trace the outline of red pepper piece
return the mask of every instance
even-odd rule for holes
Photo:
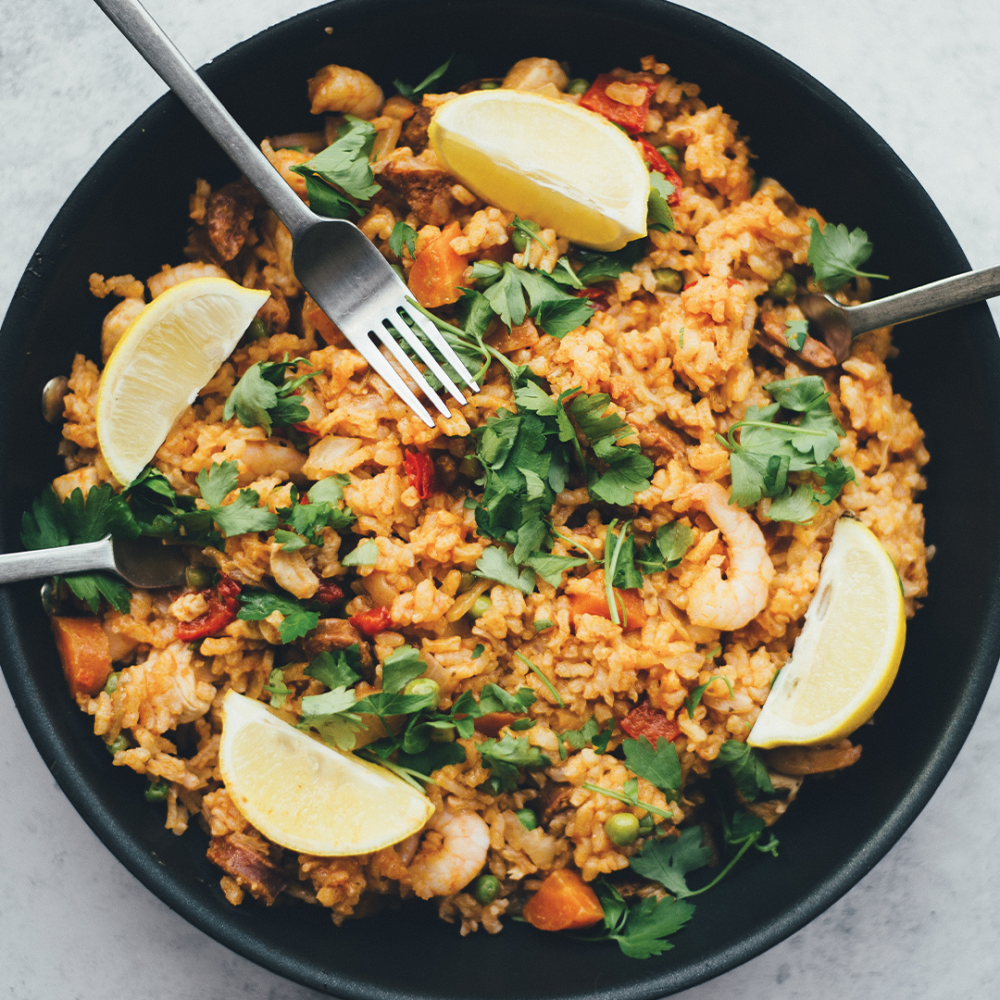
[[[656,83],[641,80],[633,82],[647,89],[647,94],[643,103],[637,106],[627,105],[608,97],[606,91],[609,85],[618,81],[609,74],[600,74],[580,102],[580,106],[599,113],[632,134],[641,132],[647,117],[651,96],[657,87]]]
[[[208,610],[192,621],[180,624],[176,631],[177,638],[185,642],[191,642],[215,634],[232,622],[236,620],[240,605],[239,598],[241,585],[222,574],[215,590],[209,589],[201,592],[208,602]]]
[[[437,491],[434,462],[426,453],[407,450],[404,455],[404,469],[408,476],[410,483],[416,490],[420,499],[427,499]]]
[[[313,600],[323,603],[332,603],[342,599],[344,597],[344,593],[340,587],[333,583],[321,582],[316,592],[313,596]]]
[[[360,613],[349,618],[349,624],[369,637],[371,637],[387,629],[393,624],[388,607],[378,607]]]
[[[635,140],[640,147],[640,151],[652,171],[661,173],[669,183],[673,186],[674,190],[667,199],[668,205],[675,206],[679,203],[680,197],[679,193],[683,183],[679,175],[673,169],[655,147],[640,137]]]
[[[644,735],[655,747],[658,739],[674,740],[680,733],[680,728],[677,722],[668,718],[664,712],[653,707],[647,700],[636,706],[625,718],[621,724],[624,731],[636,739]]]
[[[606,290],[594,287],[587,288],[576,290],[573,294],[577,297],[589,299],[597,311],[607,311],[609,304]]]

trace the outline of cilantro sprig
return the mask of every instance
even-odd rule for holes
[[[776,401],[763,409],[751,405],[744,419],[733,424],[726,435],[716,434],[717,440],[729,450],[732,481],[731,503],[744,507],[752,506],[764,496],[774,498],[768,516],[773,520],[807,521],[814,515],[817,504],[826,505],[834,501],[846,483],[854,480],[854,470],[832,455],[845,432],[828,403],[829,394],[819,375],[768,383],[765,388]],[[795,486],[788,482],[789,473],[811,473],[821,484],[818,489],[806,483]],[[780,423],[775,419],[783,408],[797,416],[795,423]],[[735,436],[737,429],[741,433],[738,443]]]
[[[860,271],[859,266],[868,260],[874,249],[864,229],[856,228],[849,232],[845,225],[827,225],[822,231],[815,219],[810,218],[808,222],[811,234],[807,260],[813,268],[815,281],[825,292],[834,292],[853,277],[864,277],[888,280],[888,276]]]
[[[86,496],[77,487],[62,503],[50,485],[34,502],[31,511],[23,513],[21,537],[23,544],[31,550],[98,541],[110,535],[128,538],[137,538],[142,532],[123,496],[116,495],[111,485],[105,483],[90,489]],[[62,578],[75,595],[97,613],[102,595],[119,612],[128,613],[132,594],[123,582],[109,574],[93,572],[73,574],[56,579],[57,586]]]
[[[286,594],[278,594],[256,589],[244,588],[238,596],[242,606],[236,617],[242,620],[259,621],[267,618],[276,611],[281,612],[283,619],[278,626],[279,636],[284,644],[303,637],[318,626],[319,612],[308,610],[308,604]]]
[[[299,423],[309,418],[310,412],[301,402],[297,393],[300,387],[318,373],[311,371],[292,379],[286,379],[286,373],[301,364],[308,365],[304,360],[289,361],[287,353],[283,362],[259,362],[251,366],[238,382],[226,401],[223,413],[224,419],[229,420],[235,415],[244,427],[261,426],[269,436],[272,428]]]
[[[305,163],[293,165],[290,169],[304,177],[310,206],[318,214],[336,218],[349,218],[364,211],[356,203],[368,200],[382,188],[374,180],[374,175],[369,162],[376,133],[371,123],[346,114],[346,121],[338,130],[338,138],[327,148]]]
[[[424,92],[430,84],[441,78],[448,70],[455,55],[451,55],[445,62],[434,69],[419,83],[412,86],[397,78],[392,82],[400,95],[407,98],[411,98]]]
[[[659,900],[652,896],[645,897],[630,908],[614,886],[603,880],[599,880],[593,884],[604,912],[604,934],[584,939],[592,941],[611,940],[616,942],[623,953],[629,957],[643,959],[658,955],[673,948],[673,944],[666,939],[681,930],[694,914],[695,906],[669,896]]]
[[[201,470],[196,479],[203,499],[209,506],[208,512],[224,537],[231,537],[242,534],[273,530],[280,524],[277,515],[258,507],[260,498],[258,493],[251,489],[241,489],[232,504],[223,505],[223,501],[238,485],[238,463],[225,461]]]
[[[275,533],[275,540],[284,542],[283,549],[293,551],[309,544],[320,546],[324,543],[321,534],[323,528],[328,527],[336,531],[343,531],[356,522],[356,517],[348,506],[339,506],[343,498],[343,487],[349,483],[349,477],[345,475],[334,475],[321,480],[311,487],[301,502],[296,487],[291,488],[291,506],[276,509],[282,523],[288,525],[290,531]]]

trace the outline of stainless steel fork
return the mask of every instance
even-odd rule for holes
[[[447,363],[460,381],[476,392],[480,387],[431,321],[418,310],[409,291],[385,259],[359,229],[347,220],[323,218],[312,212],[289,187],[140,3],[136,0],[94,0],[214,138],[287,227],[293,239],[293,266],[298,280],[370,365],[427,425],[435,425],[430,414],[377,345],[380,341],[438,411],[450,417],[449,409],[396,339],[400,336],[460,405],[467,402],[462,392],[404,318],[408,318]]]

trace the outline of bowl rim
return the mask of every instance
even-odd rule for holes
[[[993,578],[985,604],[987,609],[967,681],[927,766],[866,843],[861,844],[837,870],[813,885],[800,906],[789,908],[774,921],[704,961],[649,976],[642,984],[599,987],[580,995],[579,1000],[636,1000],[676,992],[709,980],[757,956],[812,921],[848,891],[879,862],[921,812],[945,776],[967,738],[989,688],[1000,654],[1000,577]],[[109,818],[67,746],[48,725],[44,694],[17,649],[15,611],[8,587],[0,589],[0,634],[4,642],[3,670],[19,714],[41,756],[67,798],[106,847],[147,889],[210,937],[248,959],[300,984],[344,997],[368,1000],[376,993],[330,970],[306,968],[301,960],[245,932],[234,923],[220,924],[212,910],[196,895],[182,887],[169,870]],[[676,23],[739,50],[746,59],[795,90],[864,137],[871,150],[911,198],[921,204],[933,237],[958,269],[969,268],[968,261],[936,205],[895,152],[852,108],[806,71],[757,40],[713,18],[665,0],[578,0],[577,5],[594,10],[662,18],[666,9]],[[0,330],[0,355],[15,347],[17,334],[41,302],[50,279],[111,170],[126,165],[132,145],[170,126],[189,113],[170,91],[157,100],[112,142],[74,189],[46,231],[17,286]],[[225,50],[198,70],[215,89],[234,68],[259,51],[267,51],[302,30],[309,21],[336,24],[338,20],[401,4],[407,0],[337,0],[294,15]],[[413,997],[417,994],[398,991],[395,997]],[[394,996],[391,992],[378,990],[378,996]],[[986,305],[980,308],[993,325]],[[1000,566],[1000,550],[992,561]]]

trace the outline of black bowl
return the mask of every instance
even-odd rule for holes
[[[910,325],[895,369],[896,389],[913,402],[934,458],[926,503],[928,541],[937,545],[929,598],[912,625],[899,680],[865,737],[862,762],[833,781],[810,783],[780,825],[781,857],[749,857],[700,901],[695,918],[666,955],[643,962],[626,958],[615,949],[542,934],[515,922],[496,938],[481,934],[463,940],[421,903],[334,930],[323,913],[299,906],[233,908],[223,899],[199,829],[177,838],[162,828],[162,807],[144,803],[142,778],[113,767],[102,745],[68,697],[35,583],[12,586],[0,593],[4,669],[14,698],[40,753],[77,809],[122,863],[158,896],[204,931],[247,957],[299,982],[344,997],[653,998],[691,986],[751,958],[810,921],[860,879],[904,832],[938,785],[970,730],[1000,654],[997,485],[998,427],[986,391],[1000,380],[1000,345],[985,305],[948,315],[949,351],[934,350],[946,321],[931,318]],[[877,250],[877,268],[897,278],[890,291],[965,270],[969,265],[940,214],[915,179],[880,138],[828,90],[780,56],[718,22],[658,0],[461,0],[341,0],[266,31],[217,59],[204,74],[253,138],[310,127],[303,81],[321,65],[334,61],[364,69],[386,86],[396,77],[415,81],[453,52],[464,77],[500,75],[516,58],[542,53],[570,61],[574,74],[586,76],[653,51],[739,120],[758,157],[757,172],[777,177],[804,204],[817,206],[828,219],[866,228]],[[174,98],[155,103],[106,153],[60,211],[23,278],[0,334],[0,525],[4,550],[17,549],[20,514],[59,468],[55,455],[59,432],[35,418],[41,386],[52,376],[68,371],[74,351],[98,356],[100,320],[106,307],[85,292],[89,272],[149,274],[183,256],[187,197],[197,175],[221,184],[236,171]]]

